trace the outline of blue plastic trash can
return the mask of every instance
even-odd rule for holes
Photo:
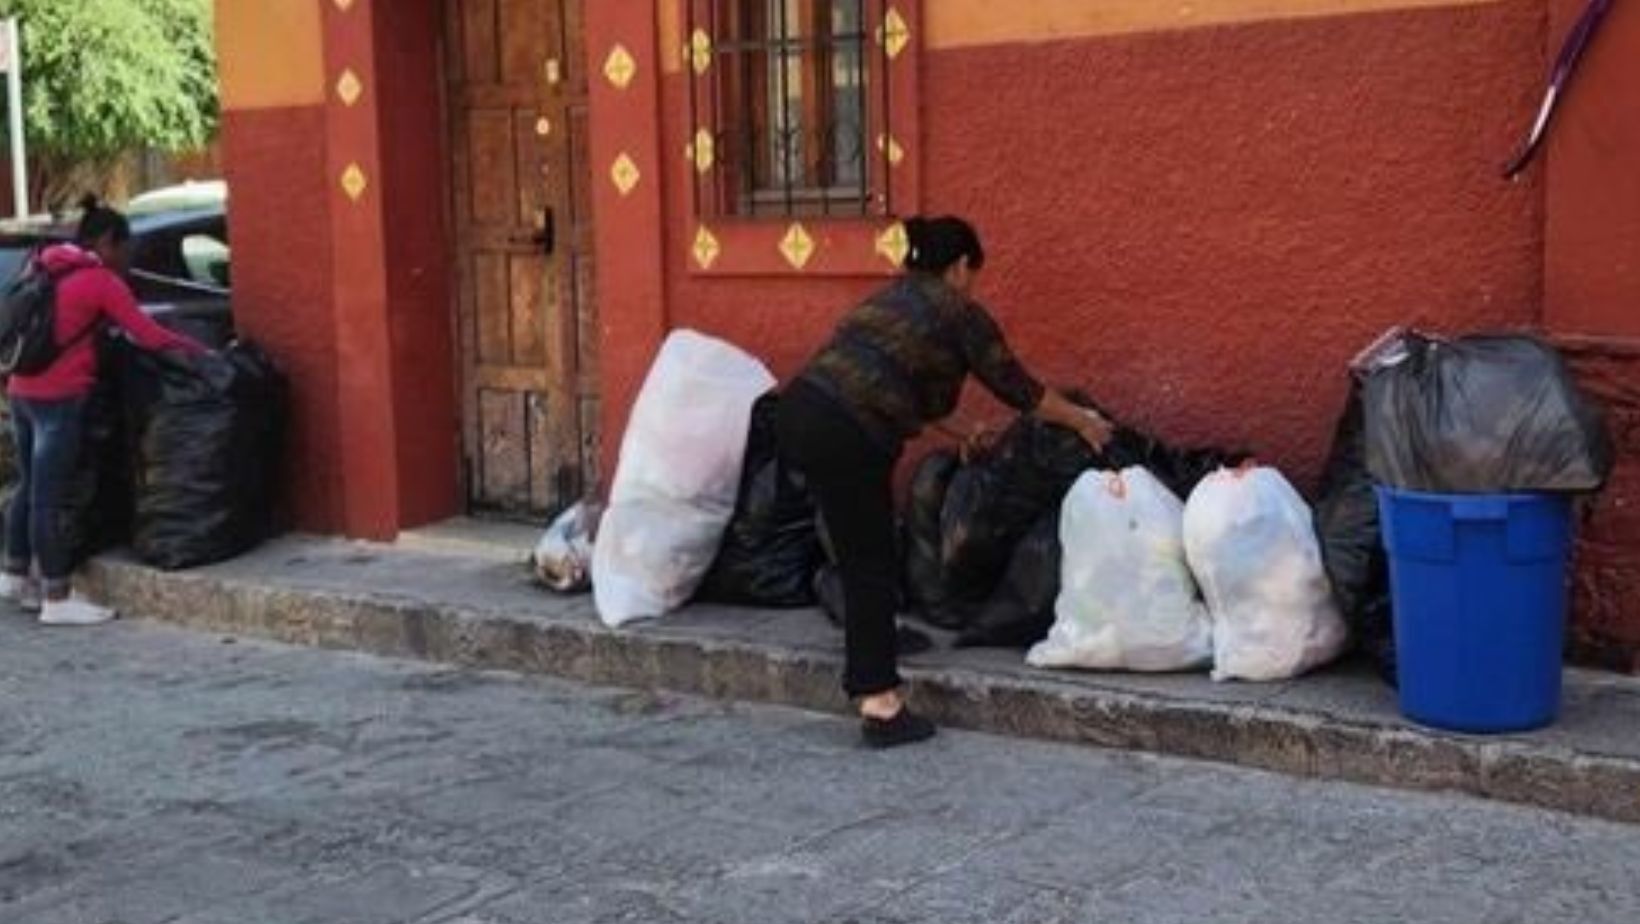
[[[1378,494],[1390,566],[1401,709],[1408,718],[1432,727],[1474,733],[1500,733],[1538,728],[1552,723],[1559,712],[1572,523],[1570,498],[1556,495],[1454,495],[1419,493],[1379,487]]]

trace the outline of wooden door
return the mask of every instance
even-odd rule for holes
[[[446,69],[453,172],[453,213],[459,281],[458,315],[466,479],[469,502],[473,511],[535,517],[551,514],[596,488],[598,410],[587,123],[587,86],[580,0],[444,0],[447,18]]]

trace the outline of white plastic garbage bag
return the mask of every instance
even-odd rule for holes
[[[602,509],[595,501],[584,501],[574,505],[557,518],[543,535],[532,555],[532,564],[537,579],[546,587],[560,593],[580,593],[590,589],[592,561],[595,537]]]
[[[1145,469],[1134,467],[1120,473],[1090,472],[1081,476],[1065,500],[1061,520],[1063,586],[1056,607],[1056,621],[1047,638],[1027,652],[1027,663],[1039,667],[1145,671],[1180,671],[1205,666],[1212,653],[1211,624],[1186,563],[1182,535],[1183,502]]]
[[[594,598],[602,620],[612,626],[668,613],[688,602],[709,570],[736,502],[753,403],[777,384],[763,363],[728,343],[683,329],[667,338],[640,391],[623,441],[608,510],[601,523],[593,557]]]
[[[1309,507],[1281,474],[1270,468],[1217,472],[1199,485],[1190,498],[1185,515],[1185,542],[1189,561],[1204,592],[1214,624],[1216,680],[1272,681],[1293,678],[1338,658],[1347,643],[1347,630],[1331,593]]]

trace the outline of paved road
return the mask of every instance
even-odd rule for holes
[[[813,714],[615,691],[209,637],[132,623],[96,630],[43,630],[0,610],[0,922],[14,924],[568,924],[583,922],[1046,924],[1050,922],[1625,922],[1640,921],[1640,829],[1466,800],[1309,782],[1207,765],[953,733],[921,749],[883,755],[856,750],[849,723]]]

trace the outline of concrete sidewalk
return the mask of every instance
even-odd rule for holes
[[[187,573],[161,574],[120,556],[104,557],[89,569],[89,590],[126,613],[209,631],[468,665],[543,673],[596,684],[650,688],[835,711],[846,706],[837,683],[841,658],[840,636],[818,613],[697,608],[639,628],[611,632],[596,619],[589,597],[558,598],[532,586],[526,568],[488,555],[445,553],[317,539],[286,538],[231,563]],[[1553,729],[1527,735],[1481,738],[1431,732],[1400,719],[1391,691],[1365,671],[1344,667],[1282,685],[1214,684],[1203,676],[1141,676],[1044,672],[1025,667],[1019,652],[938,650],[908,661],[905,672],[919,707],[949,726],[1220,761],[1298,775],[1416,789],[1447,790],[1629,822],[1640,820],[1640,679],[1569,670],[1564,718]]]

